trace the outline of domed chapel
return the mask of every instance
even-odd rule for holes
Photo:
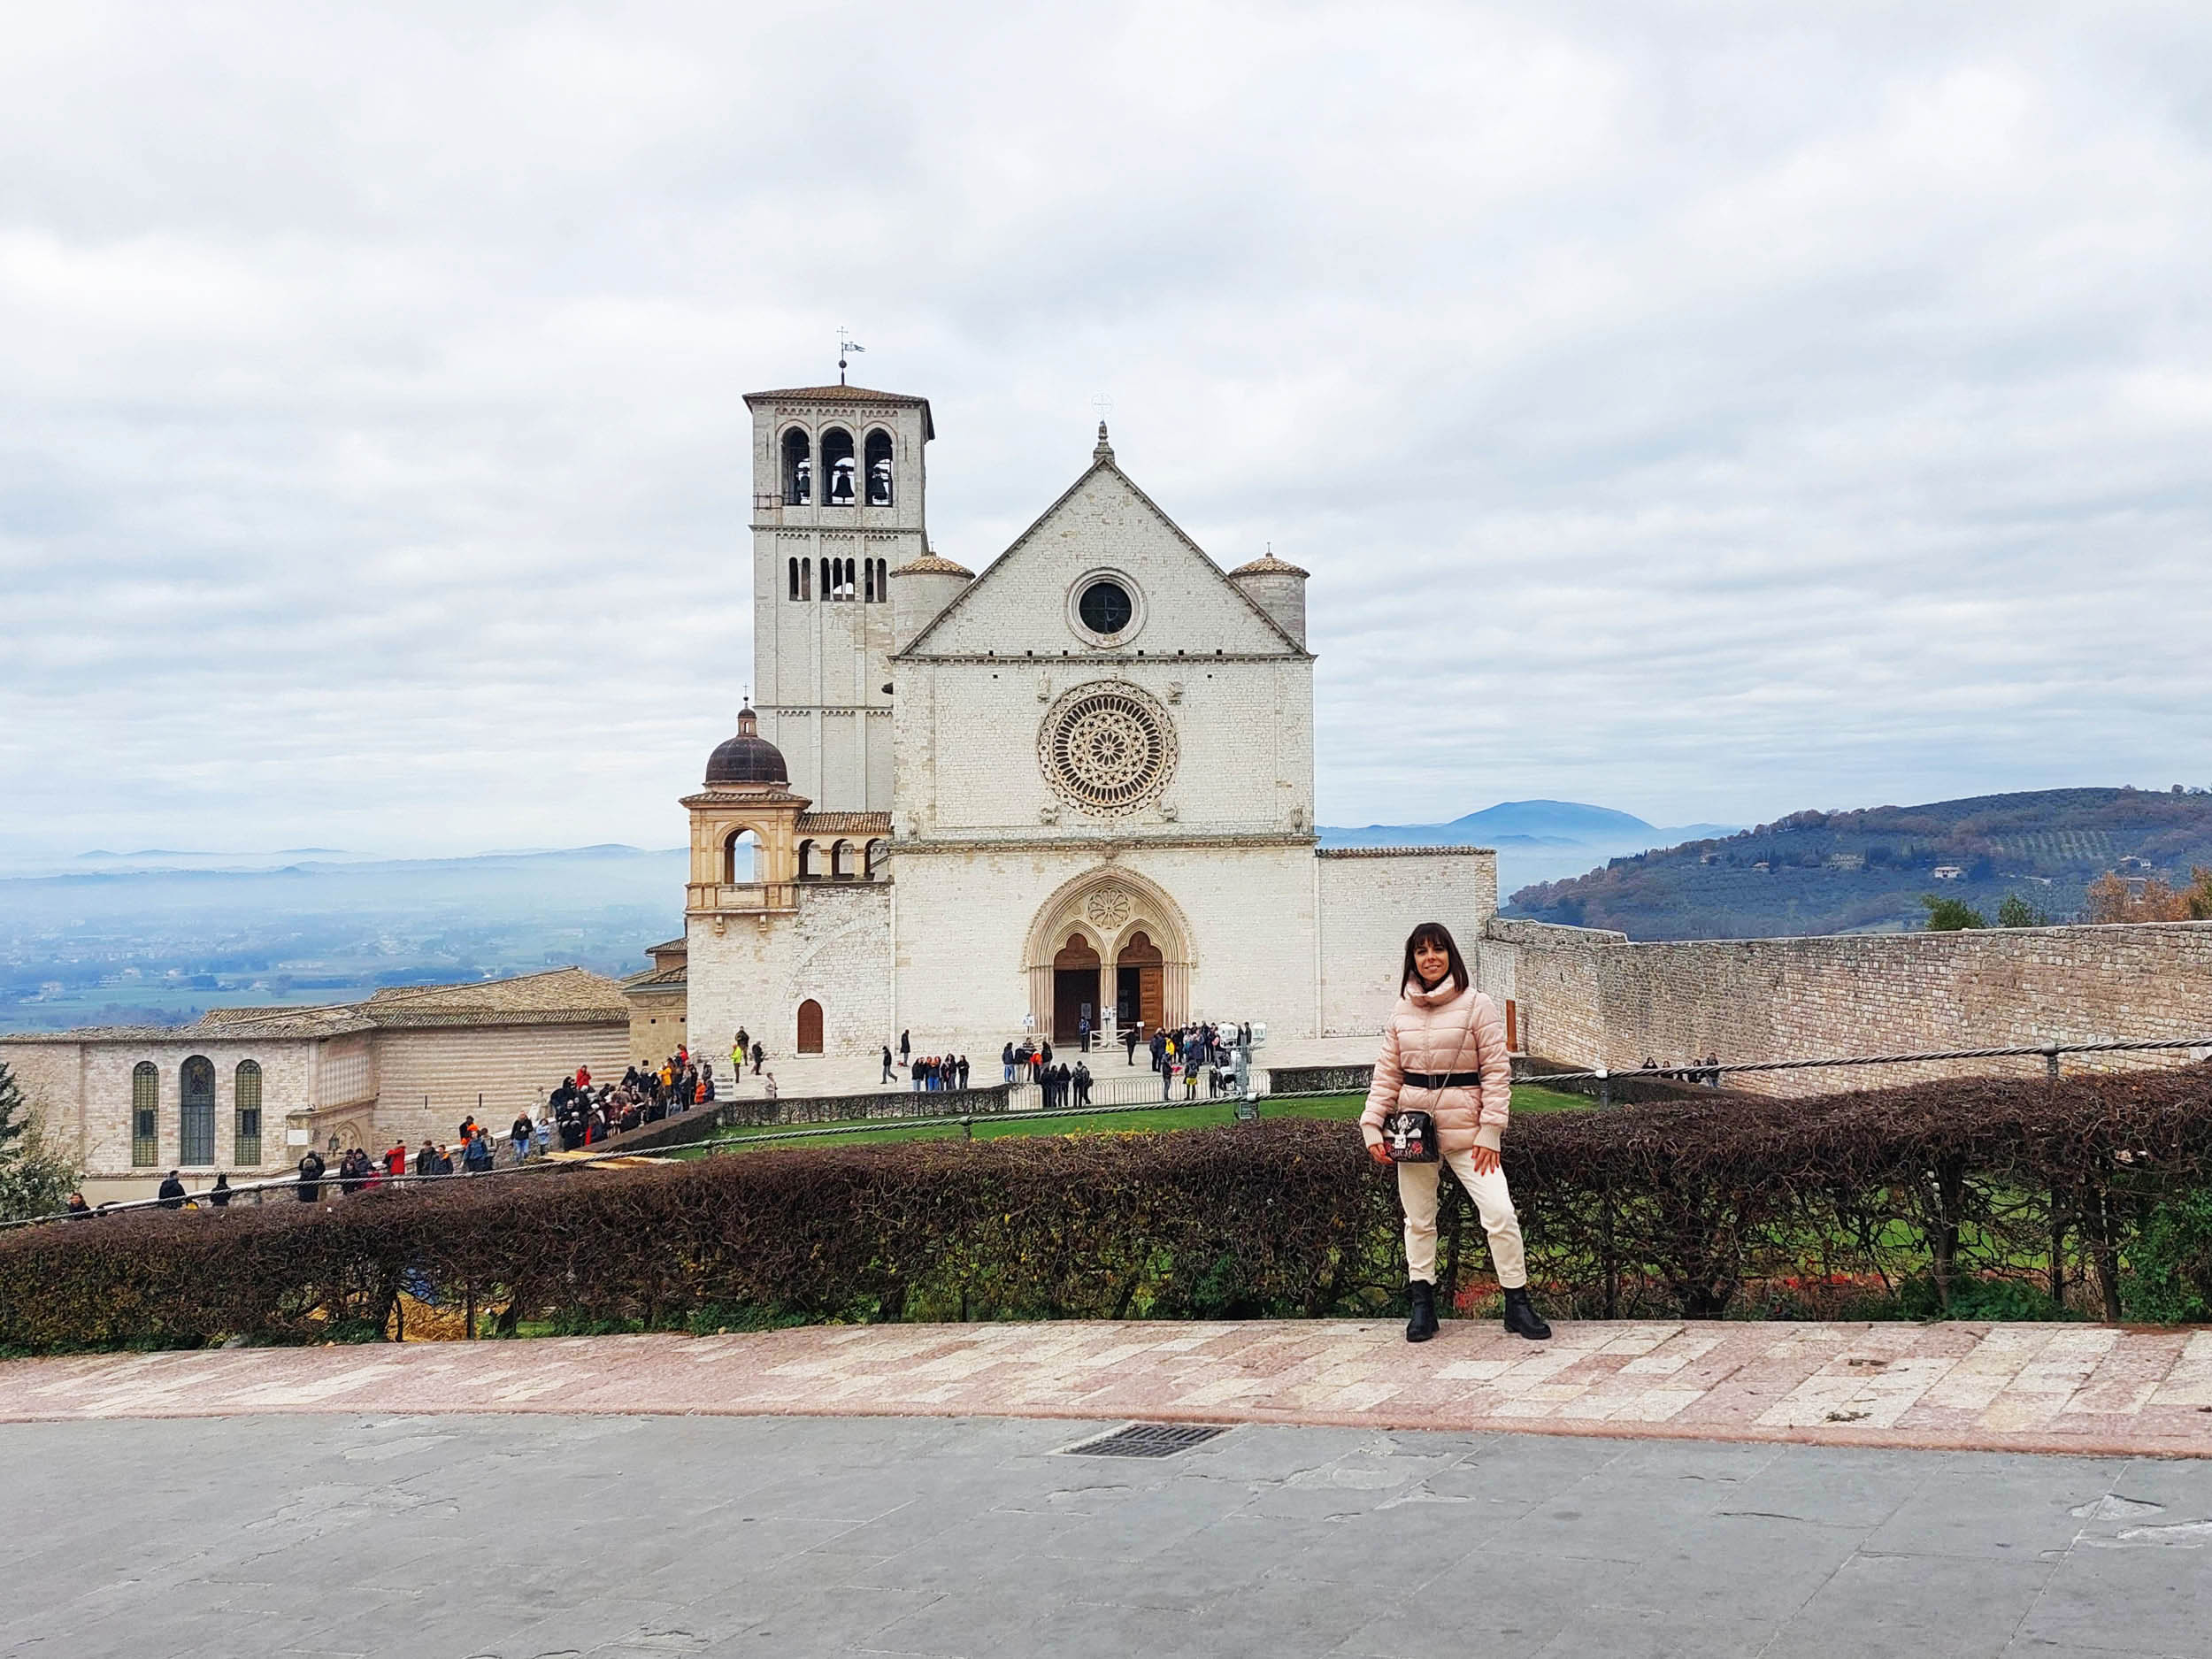
[[[1439,918],[1472,941],[1495,910],[1494,857],[1478,848],[1320,850],[1314,829],[1313,667],[1306,634],[1306,571],[1269,556],[1224,571],[1120,470],[1102,421],[1087,468],[980,574],[929,548],[925,451],[934,433],[927,399],[841,384],[753,393],[755,699],[709,759],[701,789],[682,798],[691,826],[682,978],[690,1038],[711,1055],[743,1025],[777,1055],[870,1056],[910,1030],[920,1050],[994,1054],[1009,1036],[1170,1028],[1194,1018],[1265,1021],[1272,1040],[1373,1035],[1392,1004],[1401,941],[1414,921]]]

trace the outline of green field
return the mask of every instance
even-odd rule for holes
[[[1127,1109],[1054,1118],[1021,1114],[975,1118],[972,1137],[979,1140],[1009,1135],[1164,1133],[1225,1125],[1234,1121],[1233,1104],[1225,1101],[1197,1105]],[[790,1127],[727,1130],[711,1143],[671,1149],[675,1157],[699,1157],[723,1152],[758,1149],[744,1143],[750,1141],[766,1147],[872,1144],[963,1138],[963,1126],[956,1124],[845,1130],[836,1124],[803,1126],[836,1133],[805,1135]],[[1345,1094],[1261,1101],[1262,1118],[1300,1118],[1348,1122],[1356,1119],[1364,1103],[1364,1095]],[[1594,1103],[1589,1097],[1517,1084],[1512,1092],[1514,1112],[1535,1114],[1589,1109]]]

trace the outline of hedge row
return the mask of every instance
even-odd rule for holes
[[[0,1237],[0,1346],[31,1350],[391,1333],[411,1298],[482,1310],[490,1329],[550,1319],[565,1329],[714,1325],[762,1320],[1348,1315],[1393,1306],[1403,1279],[1394,1183],[1369,1164],[1349,1125],[1282,1119],[1204,1132],[763,1151],[650,1169],[581,1170],[363,1194],[331,1203],[130,1215],[48,1225]],[[2035,1307],[2056,1287],[2109,1316],[2202,1317],[2212,1291],[2212,1071],[2201,1068],[2058,1083],[1973,1079],[1784,1102],[1723,1096],[1524,1119],[1509,1139],[1508,1162],[1540,1294],[1552,1312],[1597,1317],[1847,1314],[1910,1302],[1977,1309],[1994,1285]],[[1442,1274],[1473,1302],[1484,1290],[1479,1228],[1449,1183]]]

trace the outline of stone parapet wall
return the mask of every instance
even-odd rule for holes
[[[1479,958],[1483,987],[1519,1002],[1525,1047],[1572,1065],[1632,1069],[1648,1058],[1672,1066],[1717,1055],[1723,1063],[2107,1041],[2193,1038],[2212,1033],[2212,922],[1628,944],[1616,934],[1501,921],[1486,931]],[[1801,1095],[1970,1072],[2037,1071],[2041,1059],[1931,1063],[1862,1070],[1753,1074],[1730,1079],[1730,1087],[1768,1094]],[[2185,1056],[2177,1053],[2070,1056],[2070,1070],[2174,1065]]]

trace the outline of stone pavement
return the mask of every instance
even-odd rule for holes
[[[344,1416],[0,1425],[10,1541],[0,1555],[0,1653],[12,1657],[375,1655],[416,1659],[668,1659],[670,1655],[1014,1655],[1072,1659],[1715,1659],[2003,1655],[2015,1659],[2200,1658],[2212,1646],[2212,1463],[1250,1425],[1158,1463],[1062,1455],[1088,1428],[1025,1419]]]
[[[698,1338],[657,1336],[80,1356],[0,1363],[0,1421],[313,1412],[989,1416],[1294,1423],[1390,1429],[1515,1430],[1568,1434],[2137,1455],[2212,1456],[2212,1333],[2060,1325],[1559,1323],[1551,1343],[1527,1344],[1487,1322],[1452,1320],[1431,1344],[1407,1346],[1396,1322],[1080,1323],[817,1327]]]

